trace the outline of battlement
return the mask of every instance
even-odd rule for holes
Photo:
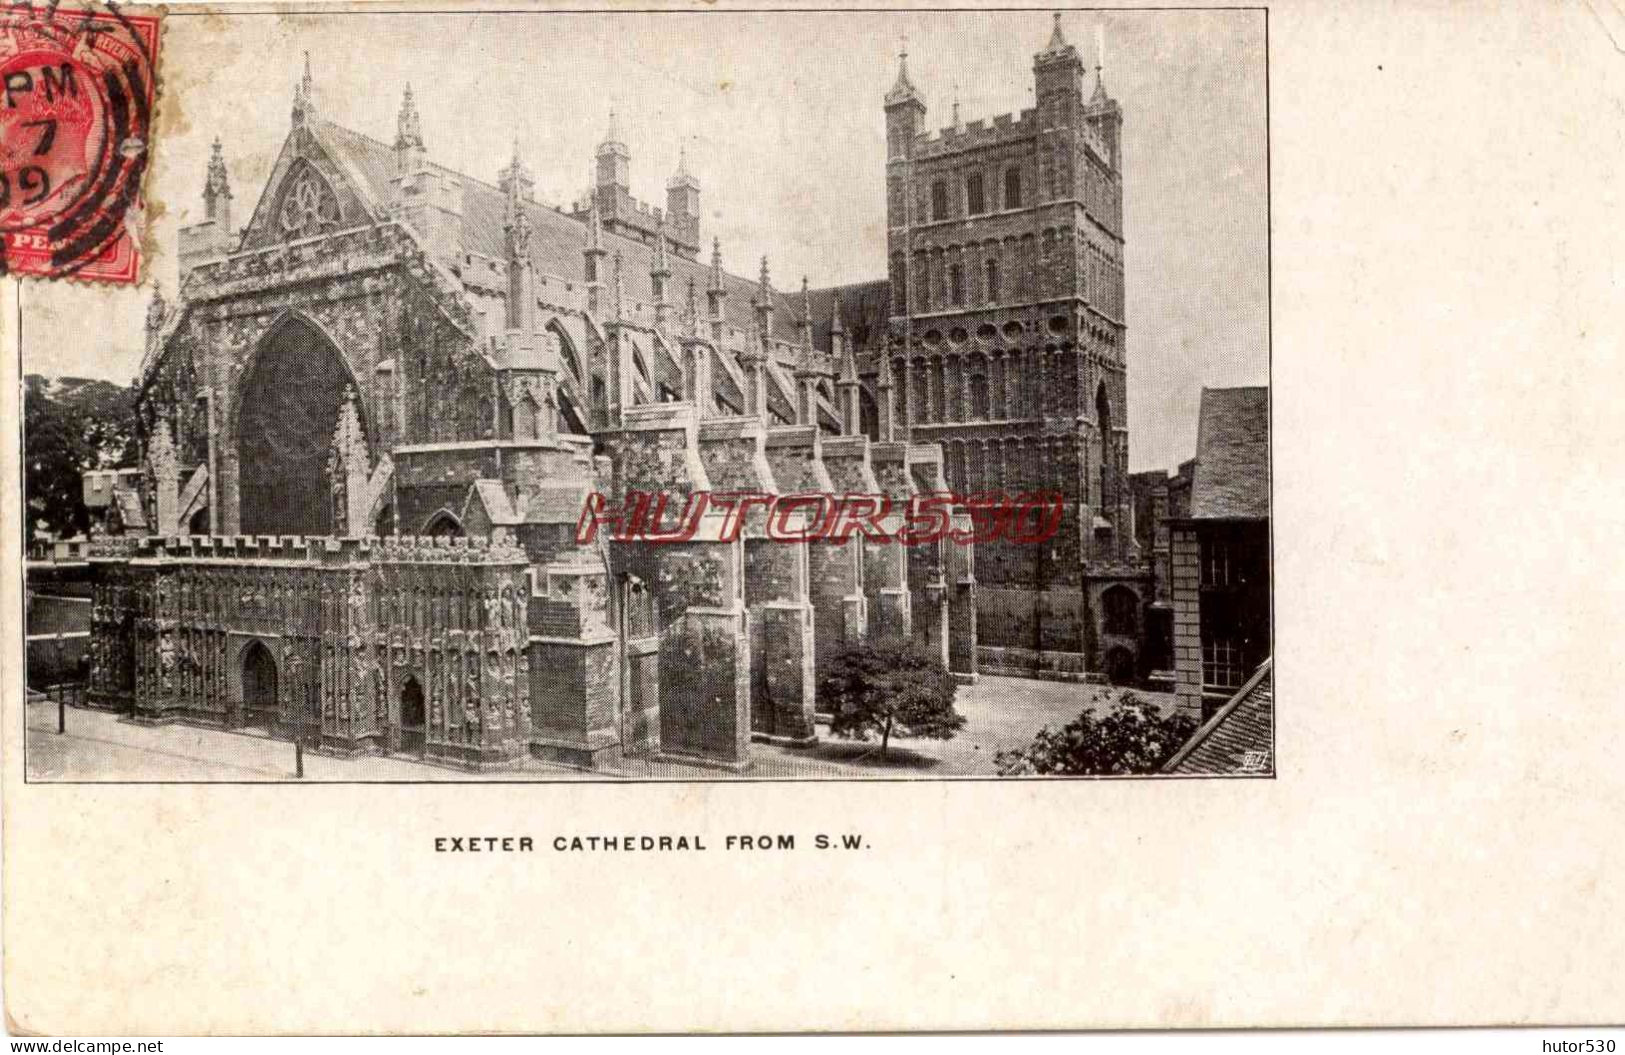
[[[525,332],[518,330],[510,330],[489,336],[489,348],[492,365],[499,370],[538,370],[555,374],[559,372],[561,347],[558,335],[554,331]]]
[[[994,116],[991,120],[979,119],[964,123],[962,127],[947,126],[917,135],[915,141],[915,159],[923,160],[971,150],[1014,143],[1029,139],[1042,132],[1035,108],[1028,108],[1015,113],[1005,113]],[[1103,160],[1109,157],[1105,144],[1096,128],[1086,118],[1106,112],[1102,110],[1087,113],[1077,129],[1087,145]]]
[[[92,561],[131,561],[158,562],[195,560],[294,563],[316,566],[362,562],[512,565],[528,562],[523,550],[504,540],[473,537],[420,536],[323,536],[277,535],[108,537],[91,541],[87,556]]]
[[[1029,108],[1016,113],[1005,113],[994,116],[990,121],[984,118],[967,122],[961,127],[948,126],[919,134],[915,139],[916,149],[925,148],[933,155],[1018,141],[1031,137],[1039,131],[1035,109]]]

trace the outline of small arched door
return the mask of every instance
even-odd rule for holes
[[[1132,685],[1135,681],[1135,662],[1133,653],[1120,645],[1109,650],[1106,656],[1106,676],[1113,686],[1123,686]]]
[[[409,677],[401,689],[399,714],[401,750],[406,753],[420,755],[425,751],[426,716],[423,691],[417,680]]]
[[[243,706],[248,720],[257,723],[263,721],[268,722],[274,719],[278,705],[278,674],[275,662],[266,646],[261,641],[251,641],[244,651],[242,661]]]

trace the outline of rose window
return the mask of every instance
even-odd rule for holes
[[[284,197],[281,212],[281,223],[286,232],[292,237],[307,237],[316,235],[339,224],[340,218],[338,203],[332,191],[316,173],[307,169],[297,180]]]

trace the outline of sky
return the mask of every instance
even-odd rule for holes
[[[765,253],[777,288],[794,289],[805,274],[816,288],[885,276],[884,94],[896,78],[900,44],[906,36],[910,75],[927,102],[926,127],[949,125],[955,95],[966,122],[1032,106],[1032,60],[1052,31],[1049,11],[832,13],[508,14],[170,15],[162,44],[159,114],[147,198],[157,254],[150,271],[174,298],[176,227],[200,220],[207,149],[217,134],[225,146],[237,224],[246,223],[288,130],[292,92],[308,50],[323,117],[392,143],[403,87],[412,84],[430,159],[492,182],[518,143],[544,201],[565,205],[581,197],[612,107],[630,152],[633,195],[661,206],[681,148],[702,185],[702,240],[720,236],[727,268],[752,277]],[[1092,66],[1100,27],[1106,86],[1123,108],[1130,468],[1172,468],[1193,454],[1200,389],[1268,381],[1268,238],[1264,28],[1261,11],[1066,11],[1062,30]],[[140,291],[31,283],[24,290],[23,370],[129,381],[139,366],[149,281]]]

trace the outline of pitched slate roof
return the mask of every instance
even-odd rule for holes
[[[1192,737],[1162,768],[1163,773],[1216,775],[1272,775],[1274,771],[1272,661],[1267,658],[1254,674]]]
[[[533,227],[533,257],[537,271],[577,283],[584,283],[587,224],[553,207],[537,202],[524,203]],[[429,169],[462,184],[463,250],[499,261],[505,259],[506,196],[497,186],[430,162]],[[338,152],[359,172],[376,202],[386,204],[393,199],[396,158],[394,147],[330,121],[321,121],[322,142]],[[613,282],[612,261],[617,251],[622,255],[624,292],[629,301],[650,304],[653,247],[638,240],[604,230],[601,243],[606,252],[603,279],[607,290]],[[679,316],[686,306],[688,280],[695,279],[699,311],[706,312],[705,292],[710,283],[709,253],[703,260],[689,260],[672,253],[667,256],[672,274],[666,295]],[[750,300],[758,294],[758,281],[724,273],[725,315],[729,325],[746,331],[755,322]],[[774,289],[774,337],[794,343],[800,314],[800,294]]]
[[[855,351],[869,349],[886,334],[890,307],[890,284],[887,278],[835,287],[809,290],[809,295],[814,323],[814,346],[823,349],[831,348],[832,311],[836,296],[840,301],[842,322],[849,342]],[[800,310],[799,292],[795,298],[798,317]]]
[[[1267,518],[1269,514],[1270,470],[1269,447],[1269,395],[1267,387],[1244,387],[1240,388],[1202,389],[1196,461],[1192,485],[1190,517],[1201,519]]]

